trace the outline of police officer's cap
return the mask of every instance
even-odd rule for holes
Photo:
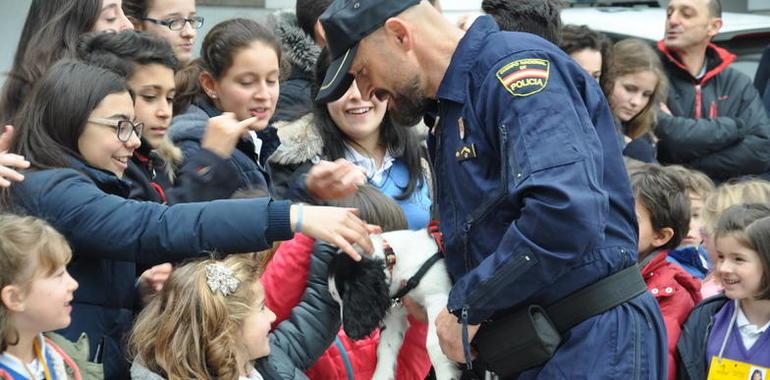
[[[320,103],[327,103],[339,99],[347,90],[355,78],[349,72],[351,64],[356,55],[359,41],[383,25],[388,18],[395,16],[407,9],[418,4],[421,0],[335,0],[319,18],[326,34],[326,45],[333,60],[327,71],[323,82],[316,97],[316,101]]]

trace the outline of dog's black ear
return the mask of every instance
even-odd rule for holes
[[[389,292],[385,274],[385,264],[382,259],[363,256],[361,262],[356,262],[344,253],[336,256],[332,262],[331,266],[335,272],[336,285],[343,301],[343,328],[348,337],[354,340],[362,339],[370,335],[375,329],[379,327],[390,305]]]

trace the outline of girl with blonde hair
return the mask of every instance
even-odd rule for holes
[[[80,379],[81,375],[77,365],[63,350],[48,338],[44,337],[43,333],[63,328],[69,325],[71,309],[69,304],[78,285],[65,268],[72,257],[71,250],[65,238],[44,221],[31,217],[23,217],[7,214],[0,216],[0,300],[0,379]],[[72,375],[67,376],[67,367]]]
[[[276,316],[265,304],[265,291],[260,283],[259,262],[253,254],[232,255],[223,260],[210,259],[188,263],[175,270],[161,291],[139,315],[130,338],[129,347],[134,359],[130,378],[144,380],[171,379],[287,379],[304,378],[302,371],[310,367],[333,341],[340,326],[339,306],[328,293],[326,276],[328,263],[337,251],[330,246],[325,246],[314,253],[307,288],[301,302],[293,309],[290,317],[270,333],[270,327]]]

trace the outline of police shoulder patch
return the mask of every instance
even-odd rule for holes
[[[511,62],[497,71],[496,76],[505,89],[512,95],[517,96],[529,96],[538,93],[547,87],[550,68],[550,63],[547,59],[529,58],[527,59],[522,59]]]

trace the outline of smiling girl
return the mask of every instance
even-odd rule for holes
[[[71,302],[78,283],[67,273],[66,266],[71,258],[71,250],[64,237],[42,220],[30,217],[21,217],[7,214],[0,216],[0,265],[3,269],[0,275],[0,354],[0,379],[68,379],[65,367],[69,367],[74,379],[80,379],[80,373],[76,365],[56,344],[44,337],[42,333],[64,328],[70,324]]]
[[[128,87],[134,97],[134,107],[137,121],[144,124],[141,146],[135,150],[126,172],[126,178],[131,185],[130,199],[146,200],[169,204],[181,203],[201,198],[228,198],[237,188],[238,170],[210,150],[204,147],[187,159],[184,166],[175,171],[183,153],[166,138],[173,114],[173,103],[176,93],[174,78],[178,62],[171,47],[165,39],[145,32],[137,31],[125,31],[118,33],[91,33],[82,37],[78,51],[80,58],[87,62],[109,69],[126,79]],[[218,151],[232,146],[220,129],[212,128],[204,135],[202,145]],[[201,176],[200,168],[211,168]]]
[[[266,195],[271,194],[270,176],[264,166],[267,159],[279,144],[275,129],[269,125],[276,106],[279,90],[279,66],[281,51],[277,40],[269,30],[255,21],[246,19],[231,19],[215,25],[204,39],[200,57],[183,74],[188,77],[187,85],[178,86],[178,103],[181,113],[174,117],[169,134],[173,142],[181,148],[186,161],[202,148],[210,150],[238,170],[239,176],[230,180],[236,181],[236,189],[248,189]],[[206,134],[213,129],[226,129],[230,132],[226,139],[229,143],[225,148],[207,146],[203,141]],[[223,128],[223,122],[238,120],[240,128]],[[200,200],[211,200],[202,194]]]
[[[677,346],[682,360],[679,379],[704,379],[724,359],[741,363],[735,366],[761,367],[770,368],[770,207],[763,204],[742,204],[728,208],[720,217],[714,232],[715,245],[717,253],[716,272],[724,288],[724,294],[708,299],[694,309],[683,329],[683,334]]]
[[[18,208],[30,215],[43,217],[72,243],[73,260],[67,268],[82,286],[73,301],[72,323],[59,332],[74,342],[85,332],[91,340],[90,357],[94,357],[97,351],[103,352],[106,379],[123,379],[128,372],[122,341],[132,322],[138,303],[137,265],[150,266],[166,262],[177,262],[212,251],[231,253],[266,249],[273,241],[289,239],[295,229],[325,241],[333,242],[355,257],[360,258],[346,238],[371,251],[367,227],[350,209],[293,205],[268,199],[228,200],[171,205],[128,200],[129,186],[122,180],[129,161],[139,144],[143,126],[136,121],[133,101],[125,83],[119,76],[105,69],[79,62],[61,61],[53,66],[36,87],[20,115],[20,121],[11,150],[28,158],[31,165],[24,181],[2,192],[3,207]]]
[[[607,96],[625,147],[622,153],[626,156],[644,162],[656,162],[655,139],[652,133],[653,126],[656,121],[658,104],[665,99],[667,91],[667,80],[656,52],[645,42],[635,39],[628,39],[616,43],[612,50],[612,55],[605,81],[605,92]]]

